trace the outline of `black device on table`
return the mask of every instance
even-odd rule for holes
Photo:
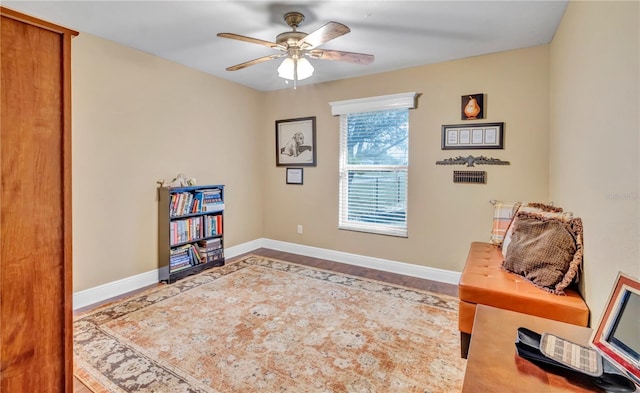
[[[602,316],[589,341],[589,346],[580,345],[550,333],[540,334],[524,327],[520,327],[517,332],[516,349],[519,356],[539,364],[549,365],[558,369],[579,373],[588,376],[595,385],[608,392],[635,392],[640,384],[640,281],[624,274],[619,273]]]

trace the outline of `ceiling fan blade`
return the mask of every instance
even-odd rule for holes
[[[329,22],[298,41],[297,46],[303,49],[311,49],[350,32],[350,30],[347,26],[337,22]]]
[[[284,51],[288,50],[285,46],[272,42],[255,38],[240,35],[232,33],[218,33],[217,36],[219,37],[233,39],[246,42],[253,43]]]
[[[282,54],[278,54],[267,56],[262,57],[252,60],[226,68],[227,71],[234,71],[242,69],[252,65],[258,64],[267,61],[279,58],[287,55],[284,53]]]
[[[309,56],[316,59],[329,60],[335,60],[348,62],[352,63],[365,65],[370,64],[374,61],[374,55],[349,52],[333,50],[312,50],[307,52]]]

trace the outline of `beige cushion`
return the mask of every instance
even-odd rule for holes
[[[571,283],[576,276],[582,262],[582,223],[580,218],[567,219],[526,212],[519,212],[514,221],[511,242],[508,248],[503,265],[505,269],[521,276],[541,288],[556,294],[564,294],[563,290]]]

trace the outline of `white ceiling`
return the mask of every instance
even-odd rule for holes
[[[298,30],[310,33],[331,20],[350,26],[351,32],[317,48],[373,54],[376,60],[368,66],[338,61],[310,59],[316,70],[313,76],[298,83],[304,85],[354,77],[549,43],[552,39],[566,7],[567,0],[537,1],[362,1],[35,1],[2,1],[3,6],[47,20],[81,32],[86,32],[187,66],[262,91],[290,88],[276,73],[280,58],[235,71],[225,71],[226,67],[279,52],[264,46],[216,37],[219,32],[235,33],[274,42],[277,34],[290,30],[282,18],[287,11],[300,11],[306,16]]]

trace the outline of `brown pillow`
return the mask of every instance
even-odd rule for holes
[[[573,280],[579,270],[582,259],[582,222],[580,218],[566,219],[525,212],[519,212],[514,223],[512,239],[506,254],[503,266],[506,270],[522,276],[535,285],[549,292],[557,294],[564,294],[564,290]]]
[[[504,258],[506,258],[506,254],[511,241],[515,221],[519,212],[529,212],[548,217],[556,217],[565,220],[573,218],[573,212],[564,212],[562,208],[544,204],[542,203],[526,203],[519,207],[513,216],[505,233],[502,243],[502,254]]]

